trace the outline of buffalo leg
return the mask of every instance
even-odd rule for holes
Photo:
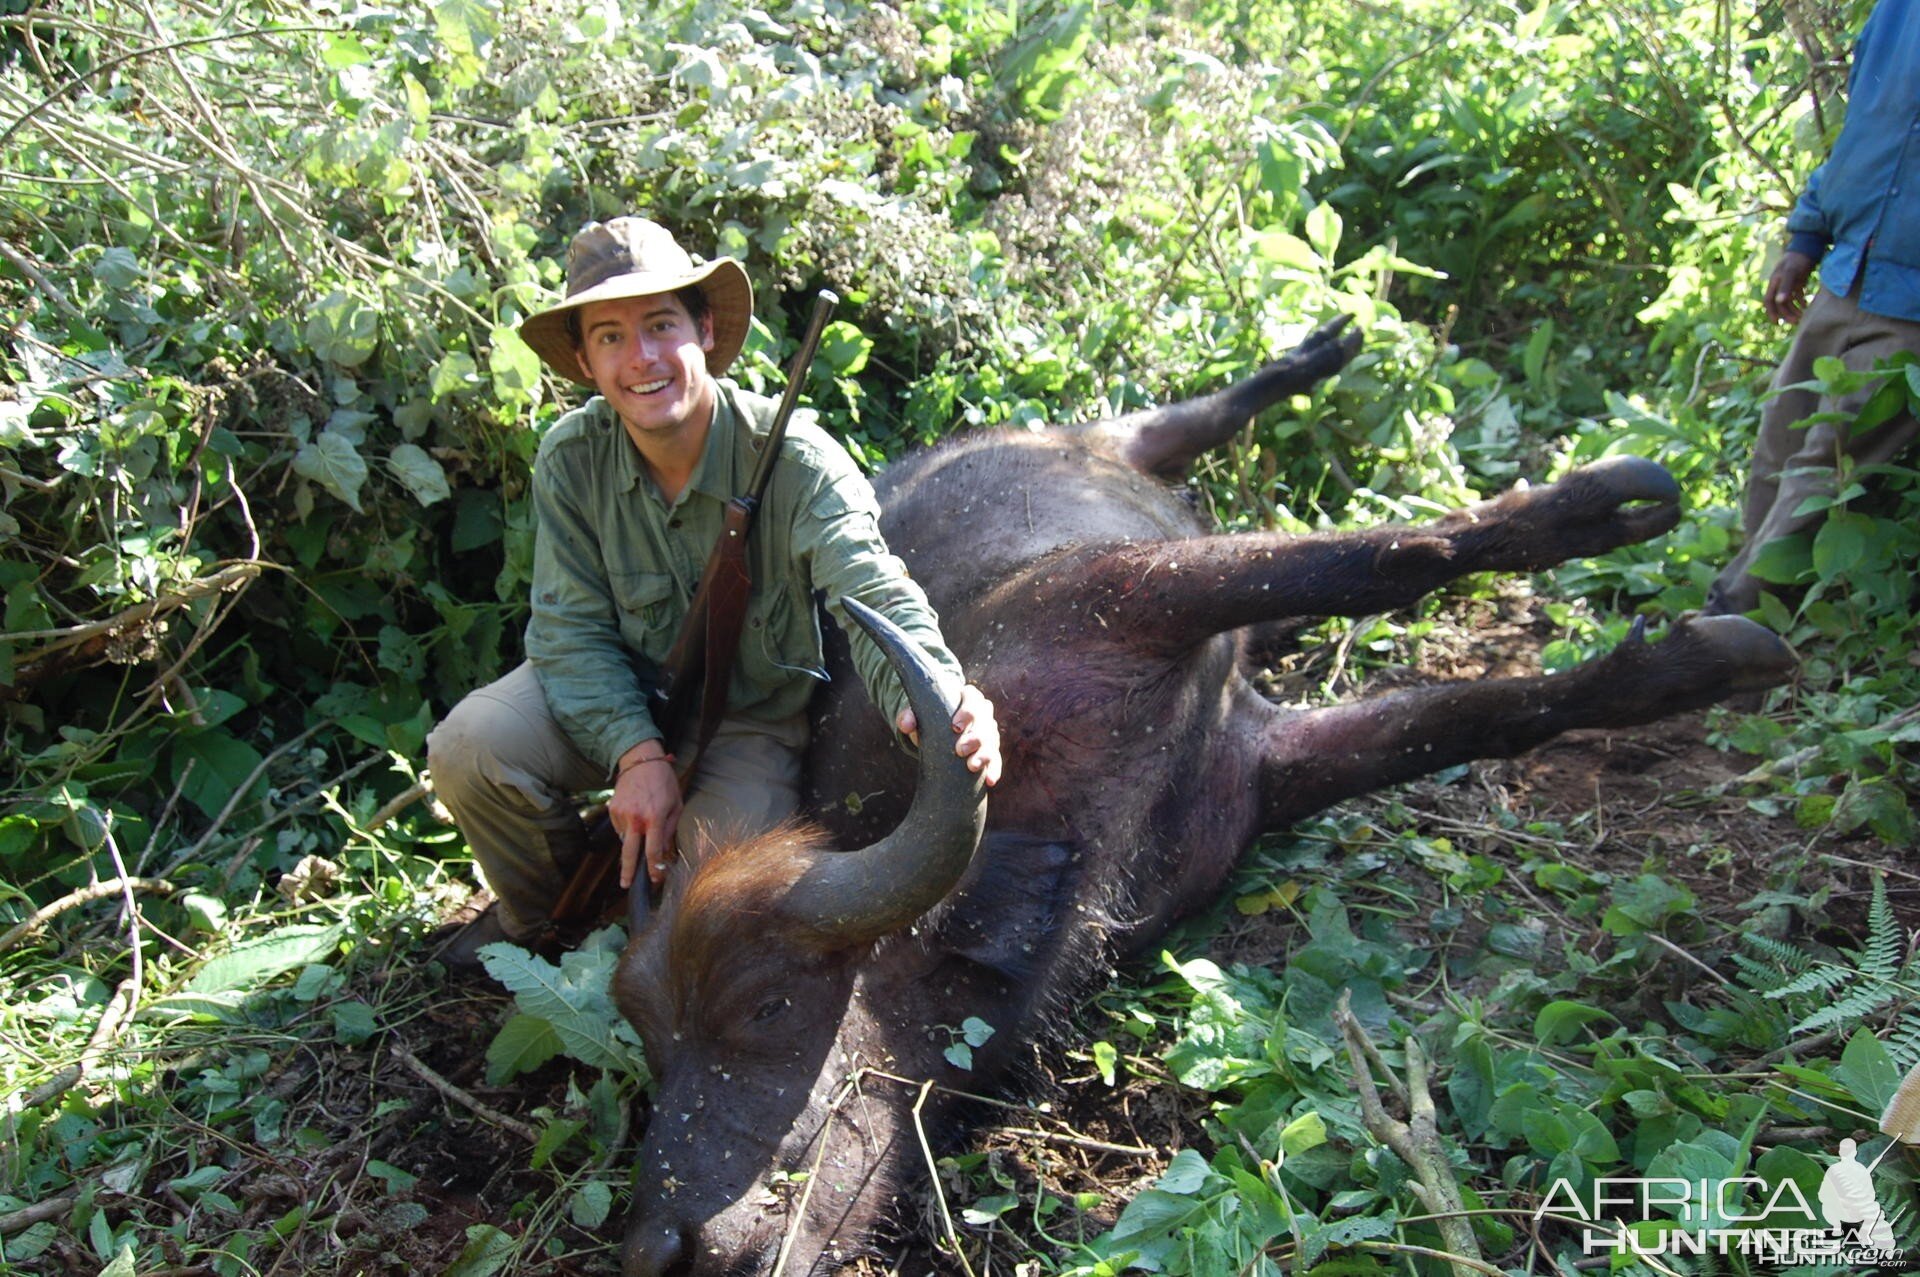
[[[1343,799],[1478,758],[1513,756],[1573,728],[1631,726],[1710,704],[1735,693],[1774,686],[1784,681],[1796,664],[1791,649],[1772,632],[1742,617],[1681,619],[1659,644],[1647,644],[1638,621],[1628,639],[1612,652],[1559,675],[1454,683],[1413,689],[1313,711],[1286,711],[1264,706],[1261,788],[1264,829],[1277,829]]]
[[[1360,348],[1359,334],[1343,334],[1350,320],[1343,315],[1318,327],[1295,349],[1243,380],[1212,394],[1112,419],[1061,428],[1060,432],[1077,438],[1091,450],[1111,457],[1144,473],[1173,481],[1182,477],[1193,460],[1203,453],[1226,442],[1255,415],[1284,398],[1301,393],[1340,370]]]
[[[1482,571],[1530,571],[1648,539],[1671,528],[1679,520],[1679,487],[1663,467],[1641,458],[1622,455],[1580,469],[1546,488],[1521,488],[1429,524],[1297,537],[1280,534],[1235,534],[1129,544],[1092,555],[1081,576],[1091,609],[1101,622],[1150,646],[1176,652],[1220,632],[1291,616],[1365,615],[1407,607],[1429,592],[1464,574]]]

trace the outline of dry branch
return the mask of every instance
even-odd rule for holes
[[[404,1045],[396,1041],[392,1044],[391,1049],[396,1058],[418,1077],[446,1098],[472,1112],[484,1120],[510,1132],[533,1144],[538,1144],[539,1136],[531,1127],[487,1105],[451,1082],[421,1061]]]
[[[61,1096],[86,1078],[129,1018],[137,999],[135,982],[130,978],[119,985],[103,1010],[102,1015],[79,1059],[30,1093],[21,1102],[22,1108],[35,1108]]]
[[[133,891],[170,895],[179,890],[174,884],[163,879],[125,877],[99,882],[76,890],[44,906],[0,936],[0,953],[4,953],[35,933],[56,917],[72,909],[96,900],[117,896]]]
[[[103,660],[115,642],[130,631],[137,631],[161,615],[203,598],[242,588],[258,576],[263,565],[256,562],[238,562],[229,564],[210,575],[182,585],[145,602],[134,605],[106,619],[62,629],[24,632],[4,636],[5,642],[46,641],[44,646],[18,657],[13,685],[0,687],[0,702],[18,699],[27,686],[45,678]]]
[[[1466,1209],[1439,1134],[1435,1109],[1427,1081],[1427,1063],[1417,1041],[1409,1036],[1405,1044],[1407,1078],[1403,1094],[1408,1102],[1410,1121],[1404,1123],[1387,1114],[1374,1083],[1370,1063],[1379,1059],[1377,1050],[1351,1010],[1348,992],[1343,991],[1332,1018],[1343,1036],[1354,1075],[1365,1127],[1414,1170],[1413,1191],[1439,1219],[1438,1226],[1449,1252],[1429,1252],[1433,1257],[1448,1259],[1458,1277],[1474,1272],[1499,1272],[1484,1262],[1471,1227],[1462,1214]]]
[[[66,1195],[46,1199],[5,1214],[0,1214],[0,1236],[7,1235],[23,1230],[37,1223],[62,1217],[70,1212],[78,1202],[78,1196]]]

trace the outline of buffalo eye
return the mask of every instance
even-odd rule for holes
[[[756,1010],[752,1018],[754,1023],[762,1023],[770,1021],[782,1014],[791,1004],[791,999],[784,996],[775,996],[767,999]]]

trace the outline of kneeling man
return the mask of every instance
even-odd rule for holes
[[[525,320],[520,333],[552,370],[599,391],[586,405],[563,416],[542,442],[532,475],[537,534],[526,664],[463,699],[428,738],[433,785],[459,824],[497,903],[443,952],[450,965],[474,965],[479,947],[500,939],[533,942],[587,846],[572,795],[612,784],[608,813],[622,844],[620,885],[631,886],[641,869],[659,883],[675,846],[712,846],[763,830],[797,810],[808,700],[823,671],[815,592],[849,636],[856,666],[874,702],[916,743],[918,726],[884,654],[839,610],[838,599],[853,596],[901,625],[959,685],[965,680],[924,594],[882,540],[875,493],[840,444],[810,422],[792,422],[749,541],[753,585],[722,716],[683,803],[673,761],[647,706],[659,669],[678,633],[731,499],[745,489],[777,405],[720,378],[742,349],[751,319],[751,286],[740,263],[725,257],[697,266],[664,227],[635,216],[587,225],[570,245],[566,300]],[[955,750],[991,786],[1002,768],[992,704],[968,684],[951,725]]]

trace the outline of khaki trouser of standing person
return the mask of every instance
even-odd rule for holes
[[[428,737],[429,764],[435,791],[454,817],[502,911],[502,928],[509,939],[532,940],[587,847],[575,795],[610,785],[607,769],[584,756],[553,717],[532,665],[524,663],[503,678],[464,697]],[[809,734],[804,716],[775,724],[723,718],[700,762],[695,785],[682,810],[677,837],[684,859],[697,860],[708,850],[763,831],[798,810],[802,753]]]
[[[1851,423],[1869,397],[1870,390],[1835,398],[1796,385],[1814,379],[1814,361],[1825,356],[1839,357],[1850,370],[1865,371],[1902,350],[1920,354],[1920,323],[1873,314],[1861,309],[1855,300],[1822,288],[1805,310],[1790,350],[1775,375],[1774,396],[1763,410],[1743,505],[1744,547],[1711,585],[1704,610],[1709,613],[1745,613],[1758,605],[1759,594],[1774,587],[1749,573],[1752,563],[1770,541],[1812,528],[1825,517],[1825,510],[1798,513],[1807,498],[1835,495],[1834,471],[1844,455],[1857,467],[1891,462],[1920,436],[1920,421],[1906,411],[1870,430],[1855,435]],[[1839,420],[1803,424],[1805,418],[1818,413],[1839,413]]]

